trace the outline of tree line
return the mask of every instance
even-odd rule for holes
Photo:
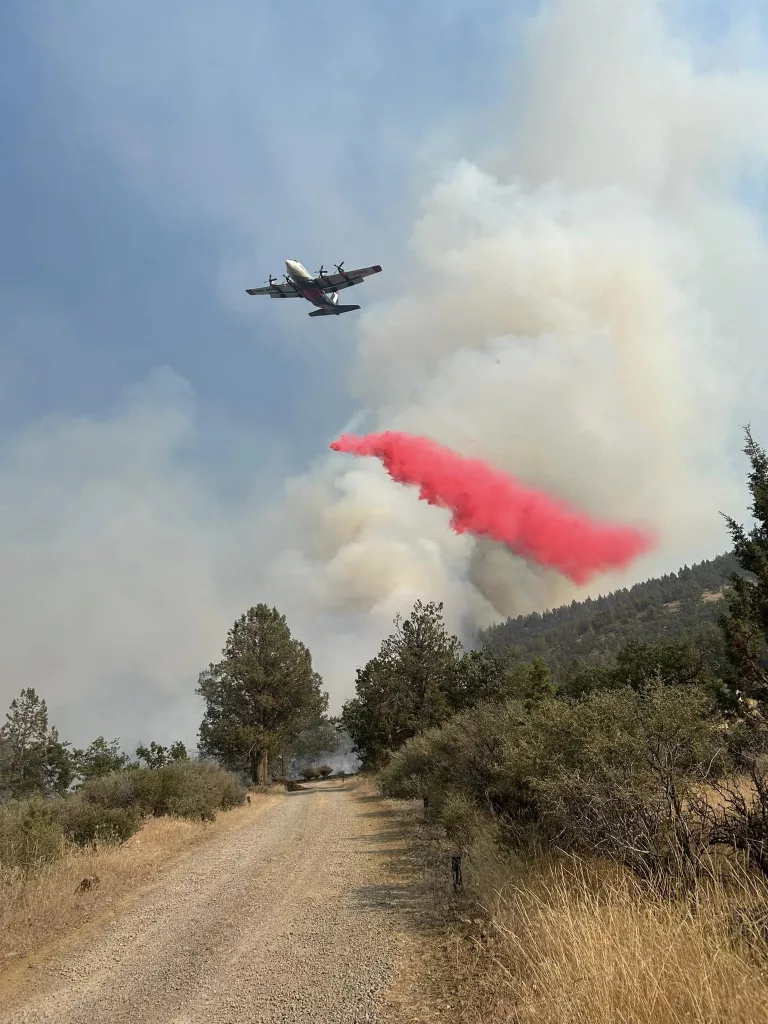
[[[167,747],[152,741],[149,746],[136,746],[134,759],[120,749],[118,738],[108,741],[101,735],[82,749],[62,740],[56,728],[49,725],[48,703],[31,687],[26,687],[10,704],[4,725],[0,729],[0,800],[21,799],[36,794],[47,796],[61,795],[75,785],[122,770],[145,767],[157,768],[167,764],[189,759],[185,745],[179,740]]]
[[[742,569],[735,555],[730,552],[707,561],[595,598],[506,620],[478,633],[478,643],[500,649],[512,647],[525,657],[541,654],[551,668],[555,680],[567,676],[572,662],[588,660],[598,663],[610,661],[629,640],[654,641],[660,638],[676,639],[694,637],[709,648],[711,655],[724,665],[727,660],[725,643],[719,622],[731,576]]]
[[[336,753],[344,744],[344,734],[339,722],[326,716],[328,698],[305,645],[292,636],[286,620],[276,609],[260,603],[239,617],[228,634],[220,662],[212,664],[200,674],[196,691],[205,700],[205,715],[200,727],[197,758],[213,758],[225,767],[249,778],[254,785],[266,785],[274,775],[284,776],[291,766]],[[30,686],[11,702],[4,725],[0,729],[0,801],[25,798],[37,794],[48,797],[59,796],[91,780],[138,768],[157,769],[190,758],[182,741],[165,746],[154,741],[137,746],[133,758],[120,748],[119,739],[108,740],[100,736],[82,750],[61,739],[57,729],[49,725],[47,702]]]

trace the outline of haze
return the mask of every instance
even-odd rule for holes
[[[201,712],[193,691],[198,672],[218,656],[233,618],[259,600],[278,605],[313,654],[336,709],[354,690],[354,669],[374,654],[394,615],[418,598],[444,600],[451,625],[468,637],[475,626],[602,591],[720,553],[728,545],[719,509],[744,516],[740,425],[751,419],[757,440],[768,441],[764,347],[768,324],[765,170],[768,157],[768,75],[762,5],[627,0],[548,0],[539,6],[483,0],[365,7],[344,2],[298,15],[290,7],[240,2],[99,3],[10,0],[0,15],[0,52],[8,87],[0,96],[6,155],[0,173],[4,230],[0,245],[0,532],[2,701],[35,685],[64,737],[83,744],[101,732],[124,742],[194,740]],[[535,570],[499,546],[451,534],[445,514],[391,483],[380,466],[327,452],[330,439],[351,428],[408,430],[476,455],[599,516],[647,525],[660,533],[661,547],[626,573],[579,590],[556,573]],[[358,289],[362,312],[318,324],[294,304],[248,299],[243,288],[262,283],[290,255],[309,267],[381,263],[385,272]]]

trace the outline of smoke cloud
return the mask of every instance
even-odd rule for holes
[[[545,0],[519,40],[508,92],[491,114],[479,110],[463,159],[439,168],[426,186],[397,265],[375,253],[399,228],[389,208],[387,239],[367,238],[385,272],[364,288],[348,382],[361,414],[346,430],[425,435],[465,457],[480,459],[596,518],[648,525],[660,545],[631,566],[578,585],[552,569],[535,565],[498,542],[449,530],[450,513],[393,482],[376,459],[349,460],[323,449],[332,436],[316,438],[317,462],[283,486],[290,449],[271,434],[233,429],[220,444],[186,384],[169,371],[155,375],[104,417],[46,418],[0,446],[0,568],[6,583],[0,608],[6,626],[1,655],[5,705],[25,684],[38,687],[63,735],[82,745],[100,732],[124,741],[193,741],[203,709],[192,695],[198,672],[219,654],[232,621],[250,604],[265,600],[285,613],[295,635],[308,644],[336,709],[353,691],[355,669],[375,653],[396,612],[408,612],[416,599],[444,601],[449,625],[467,640],[478,626],[614,588],[722,551],[729,544],[718,510],[739,514],[746,504],[739,424],[753,419],[756,436],[767,438],[765,348],[768,326],[768,246],[759,211],[744,198],[758,193],[768,159],[768,66],[754,30],[705,48],[672,35],[655,0]],[[187,166],[204,175],[196,196],[238,252],[251,212],[232,241],[231,218],[260,207],[194,157],[202,136],[197,128],[170,152],[194,155],[168,171],[174,186]],[[107,121],[123,141],[144,136],[118,109],[132,55],[109,92],[88,76],[84,96],[108,96]],[[228,467],[222,478],[248,481],[246,497],[229,498],[215,486],[198,453],[209,444]],[[316,346],[335,345],[352,324],[342,321]],[[155,159],[157,132],[136,150]],[[173,102],[161,119],[163,134],[176,123]]]
[[[659,548],[626,571],[608,572],[585,588],[526,561],[501,544],[446,531],[448,515],[390,481],[378,462],[342,464],[325,457],[288,488],[294,533],[271,571],[276,594],[314,650],[333,692],[350,693],[353,666],[373,654],[395,611],[407,611],[415,598],[444,600],[450,624],[461,631],[611,589],[719,552],[728,546],[719,509],[742,509],[739,425],[760,409],[751,375],[768,327],[768,249],[757,212],[742,199],[745,176],[764,171],[768,147],[768,75],[762,71],[696,65],[697,54],[670,33],[654,0],[562,0],[547,4],[528,24],[511,113],[501,110],[488,151],[448,168],[423,201],[406,268],[384,268],[404,282],[391,301],[364,306],[350,385],[368,415],[367,428],[426,435],[466,456],[486,459],[530,486],[547,491],[595,516],[647,524],[660,538]]]

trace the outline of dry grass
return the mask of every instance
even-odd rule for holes
[[[472,871],[472,890],[483,913],[483,925],[465,920],[464,950],[457,964],[462,1021],[495,1023],[513,1021],[534,1024],[712,1024],[756,1024],[768,1021],[768,974],[766,970],[766,948],[757,925],[739,929],[734,919],[737,906],[768,910],[768,885],[743,876],[726,891],[720,884],[704,886],[693,903],[671,903],[655,896],[628,875],[616,869],[552,860],[504,865],[485,850]]]
[[[735,871],[726,885],[709,882],[688,903],[663,900],[616,866],[545,857],[532,861],[503,859],[488,841],[464,859],[464,894],[456,898],[449,887],[449,848],[439,829],[423,825],[416,805],[399,807],[419,856],[421,876],[432,890],[426,903],[433,917],[413,939],[390,996],[388,1024],[655,1024],[768,1024],[768,884]]]
[[[141,888],[183,855],[194,851],[200,844],[248,825],[280,796],[251,793],[252,803],[219,814],[213,824],[170,818],[150,819],[135,836],[121,846],[103,846],[94,852],[73,848],[59,861],[28,877],[16,871],[0,873],[0,970],[16,964],[21,957],[36,952],[52,941],[72,932],[98,917],[115,912],[120,902],[138,893]],[[88,891],[74,892],[82,878],[98,875],[99,883]]]

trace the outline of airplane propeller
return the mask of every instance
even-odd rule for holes
[[[334,264],[338,273],[343,273],[342,268],[344,264],[345,261],[343,261],[339,264]]]
[[[323,265],[321,265],[321,266],[318,272],[317,271],[317,276],[323,278],[321,277],[325,276],[325,271]]]
[[[270,287],[274,285],[278,279],[274,278],[270,273],[268,281],[266,282]]]

